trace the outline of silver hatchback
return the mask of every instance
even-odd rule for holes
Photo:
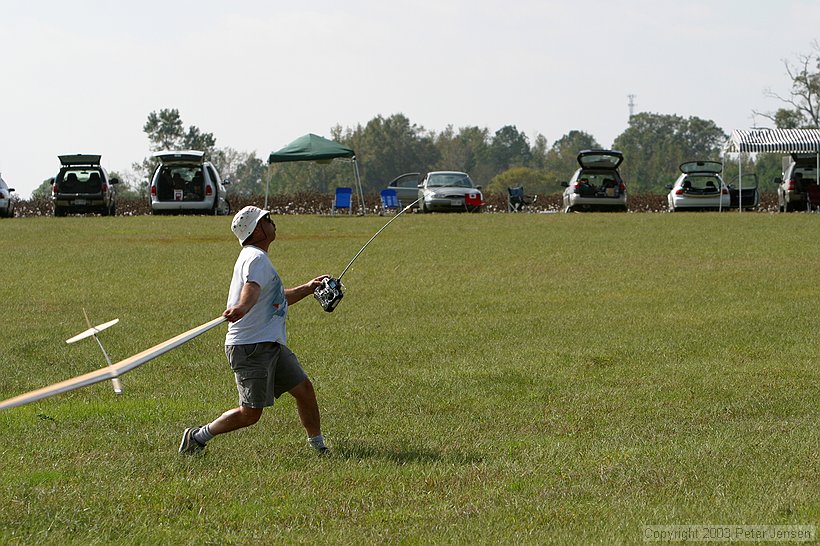
[[[623,155],[619,150],[582,150],[577,157],[580,168],[576,170],[570,180],[561,184],[565,188],[562,198],[562,211],[567,212],[582,210],[604,210],[627,211],[627,196],[626,187],[619,173],[618,168],[623,161]]]

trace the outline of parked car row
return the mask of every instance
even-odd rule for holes
[[[191,213],[228,215],[231,211],[226,188],[229,182],[222,179],[213,164],[205,160],[205,154],[201,151],[184,150],[158,152],[153,155],[160,162],[153,174],[150,185],[150,206],[153,214],[172,214]],[[92,154],[70,154],[57,156],[62,166],[56,176],[51,179],[51,190],[54,216],[60,217],[69,214],[97,213],[106,216],[116,215],[117,206],[117,185],[121,182],[115,177],[111,177],[101,163],[101,156]],[[0,180],[0,215],[13,216],[13,202],[6,195],[11,189],[3,190],[5,183]]]
[[[679,165],[681,173],[673,184],[668,185],[667,205],[670,212],[685,210],[757,209],[761,203],[756,174],[744,175],[738,184],[726,184],[721,176],[723,165],[715,161],[690,161]],[[594,149],[580,151],[577,157],[579,167],[567,182],[562,182],[562,212],[599,210],[604,211],[628,211],[626,185],[618,170],[624,159],[623,154],[615,150]],[[447,171],[437,171],[422,175],[418,173],[405,173],[392,180],[387,188],[394,190],[402,207],[418,201],[416,205],[423,213],[435,210],[480,211],[483,205],[483,196],[466,173]],[[792,169],[798,178],[810,172],[810,184],[801,185],[789,184],[783,198],[785,202],[794,204],[798,199],[806,199],[805,193],[798,193],[798,187],[810,192],[812,183],[818,190],[815,206],[820,207],[820,186],[814,185],[813,166],[804,158]]]

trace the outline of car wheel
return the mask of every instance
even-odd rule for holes
[[[57,217],[63,217],[67,214],[66,213],[64,209],[60,207],[55,207],[54,210],[54,216]]]

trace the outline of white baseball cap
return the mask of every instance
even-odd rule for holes
[[[265,216],[270,214],[270,211],[253,206],[246,206],[236,213],[231,224],[231,228],[241,245],[249,237],[256,227],[259,220]]]

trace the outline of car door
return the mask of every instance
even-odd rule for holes
[[[422,177],[420,173],[405,173],[395,178],[388,184],[388,188],[395,189],[401,206],[404,207],[417,200],[419,196],[419,191],[418,186]]]

